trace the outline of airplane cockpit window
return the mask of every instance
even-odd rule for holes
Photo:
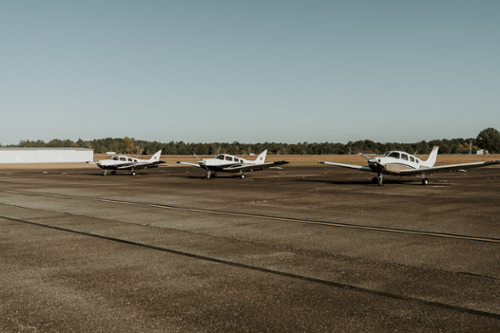
[[[408,160],[408,155],[406,154],[401,154],[401,159],[406,160]]]
[[[411,163],[412,162],[414,162],[414,157],[410,156]]]
[[[387,156],[390,157],[391,157],[399,159],[400,157],[400,153],[398,152],[392,152]]]
[[[225,160],[230,161],[232,161],[232,157],[231,156],[227,156],[226,155]]]
[[[119,157],[118,156],[114,156],[110,159],[115,160],[119,160]]]
[[[126,161],[126,158],[124,157],[120,157],[120,161]]]
[[[237,158],[234,158],[235,163],[236,162],[240,162],[241,161]]]
[[[224,155],[217,155],[215,158],[217,159],[224,160]]]
[[[128,161],[131,162],[133,161],[132,158],[128,158]]]

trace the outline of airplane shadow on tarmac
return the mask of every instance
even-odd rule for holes
[[[339,180],[333,180],[311,179],[298,179],[293,181],[302,182],[311,182],[328,184],[335,185],[354,185],[373,186],[378,187],[378,185],[371,180],[347,180],[343,181]],[[419,180],[415,179],[414,180],[408,179],[384,179],[383,185],[395,185],[418,186],[423,186]],[[442,186],[448,186],[451,184],[447,184],[439,182],[432,183],[432,180],[427,186],[437,185]]]

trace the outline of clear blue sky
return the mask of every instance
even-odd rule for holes
[[[443,138],[474,137],[486,127],[500,128],[500,1],[206,1],[50,1],[0,1],[0,144],[7,145],[23,140],[84,139],[127,136],[145,140],[199,142],[343,142],[367,139],[383,142],[413,142]]]

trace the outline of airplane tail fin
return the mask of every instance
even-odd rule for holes
[[[429,167],[435,166],[434,165],[435,163],[437,158],[438,150],[439,147],[438,146],[434,146],[433,149],[428,158],[426,162],[425,160],[425,165]]]
[[[255,162],[264,163],[267,155],[267,149],[265,150],[259,155],[258,156],[255,161]]]
[[[159,161],[161,154],[162,150],[160,150],[154,154],[150,159],[149,161],[150,161],[154,162]]]

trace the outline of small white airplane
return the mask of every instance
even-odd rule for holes
[[[377,177],[373,177],[373,182],[381,186],[383,185],[383,174],[399,176],[410,176],[421,175],[423,186],[429,183],[427,176],[428,175],[440,172],[467,172],[463,169],[475,168],[498,164],[500,164],[500,160],[449,165],[438,166],[434,166],[437,157],[438,149],[436,145],[426,161],[424,161],[414,156],[402,151],[390,151],[386,153],[381,157],[375,157],[371,158],[363,154],[360,154],[368,160],[368,166],[362,166],[322,161],[317,162],[323,164],[377,173]]]
[[[198,164],[179,161],[176,163],[193,166],[207,170],[206,179],[210,179],[217,176],[217,172],[226,172],[239,173],[242,180],[245,176],[244,171],[259,171],[265,168],[273,168],[282,169],[275,166],[290,163],[286,161],[278,161],[265,163],[267,152],[265,149],[253,162],[236,156],[225,154],[219,154],[213,158],[205,159],[201,159],[194,155],[198,160]]]
[[[115,175],[118,170],[131,170],[131,175],[136,175],[135,170],[140,169],[157,168],[159,164],[165,163],[164,161],[160,161],[159,159],[161,155],[161,149],[148,160],[134,158],[122,155],[118,155],[114,156],[109,159],[96,161],[87,161],[87,163],[97,165],[99,168],[104,169],[103,175],[106,176],[108,170],[112,170],[111,174]]]

